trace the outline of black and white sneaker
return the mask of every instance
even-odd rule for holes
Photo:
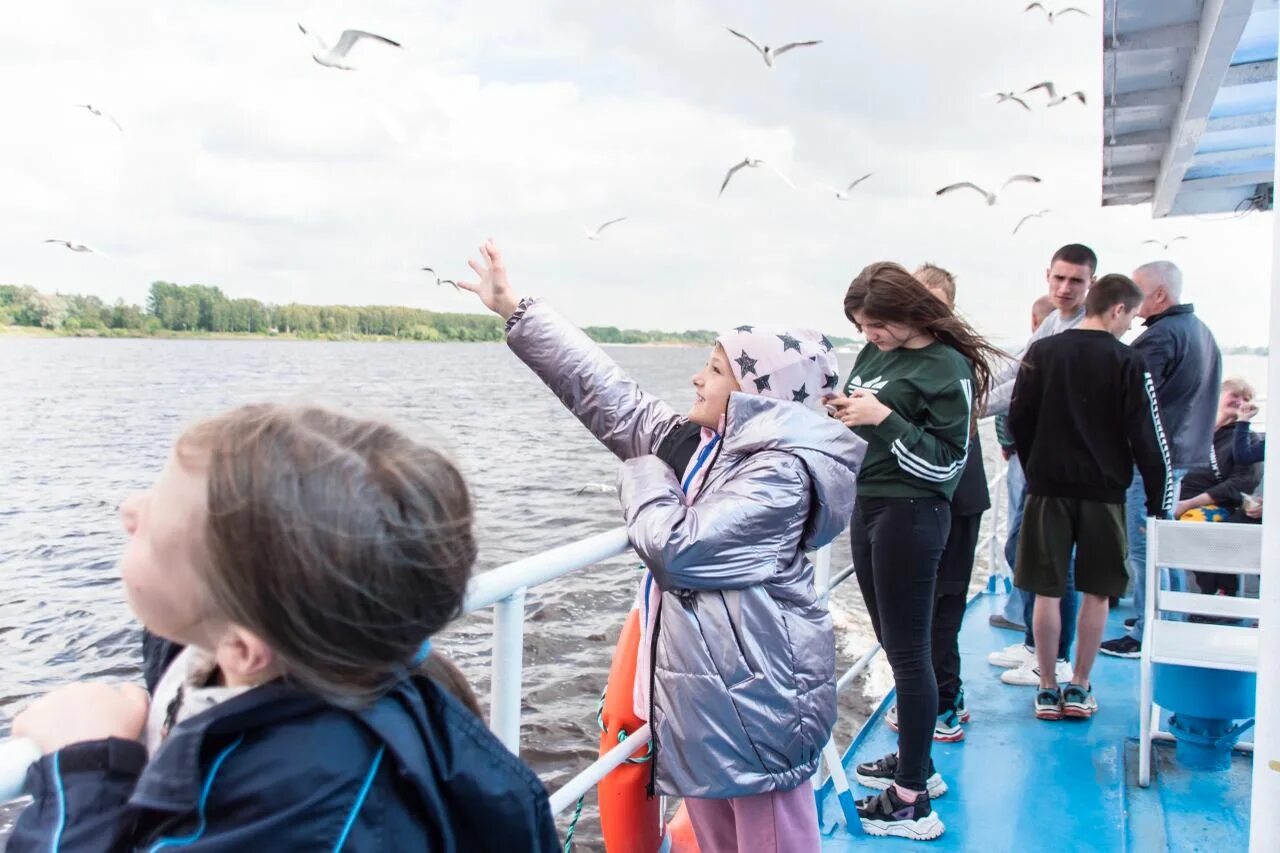
[[[880,793],[857,801],[856,806],[862,828],[867,834],[877,836],[892,836],[922,841],[932,840],[941,836],[945,830],[944,824],[931,807],[929,793],[920,792],[913,803],[906,803],[899,798],[894,787],[890,787]]]
[[[1141,643],[1126,635],[1116,639],[1102,642],[1100,646],[1100,652],[1115,657],[1133,659],[1141,656]]]
[[[875,761],[861,763],[855,766],[855,778],[861,784],[872,789],[885,790],[891,787],[895,779],[898,763],[898,755],[893,752]],[[948,787],[930,759],[929,771],[930,775],[926,781],[926,789],[930,798],[936,799],[947,793]]]

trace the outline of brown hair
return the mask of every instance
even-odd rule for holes
[[[284,679],[349,708],[371,702],[404,677],[422,643],[459,614],[476,554],[469,489],[456,467],[436,449],[413,440],[390,425],[311,405],[258,404],[243,406],[193,426],[178,440],[178,459],[207,473],[208,518],[203,532],[207,559],[202,574],[213,606],[221,617],[256,632],[272,649]]]
[[[478,699],[460,668],[450,659],[440,651],[433,649],[424,661],[415,668],[416,673],[428,678],[455,698],[476,716],[482,718],[483,714]]]
[[[894,262],[878,262],[865,267],[848,287],[844,302],[845,316],[861,329],[853,315],[858,311],[880,321],[898,323],[924,332],[956,350],[971,363],[975,376],[975,392],[973,401],[974,427],[992,382],[991,363],[1007,356],[984,339],[904,268]]]
[[[1143,293],[1129,277],[1119,274],[1107,274],[1098,279],[1088,292],[1085,301],[1085,312],[1087,317],[1100,317],[1117,305],[1122,305],[1126,311],[1134,311],[1143,301]]]
[[[1031,310],[1033,315],[1038,322],[1042,321],[1057,309],[1051,297],[1047,295],[1043,295],[1034,301]]]
[[[930,290],[941,290],[945,295],[945,301],[950,308],[954,309],[956,296],[956,283],[955,276],[947,270],[929,262],[926,262],[916,269],[912,275]]]
[[[1256,395],[1254,387],[1246,380],[1242,378],[1228,378],[1222,382],[1221,391],[1237,393],[1252,400]]]

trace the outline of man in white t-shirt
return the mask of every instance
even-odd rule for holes
[[[1046,273],[1049,295],[1055,307],[1033,333],[1016,360],[1006,363],[994,376],[986,403],[985,416],[1007,414],[1022,355],[1034,342],[1078,326],[1084,319],[1086,294],[1095,281],[1097,255],[1088,247],[1081,244],[1067,244],[1054,253]],[[989,663],[1008,669],[1000,677],[1007,685],[1038,686],[1040,681],[1031,627],[1035,595],[1023,591],[1023,624],[1025,628],[1024,641],[988,655]],[[1071,681],[1072,672],[1068,662],[1075,631],[1077,600],[1073,571],[1069,573],[1066,594],[1059,600],[1062,625],[1057,656],[1056,681]],[[1016,541],[1022,518],[1022,505],[1010,517],[1010,552],[1016,553]]]

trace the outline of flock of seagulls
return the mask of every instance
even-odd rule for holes
[[[365,42],[400,49],[400,43],[384,36],[358,29],[343,30],[333,47],[299,23],[298,30],[312,42],[313,48],[311,55],[314,61],[324,67],[347,71],[355,70],[348,57],[357,45]],[[1041,90],[1046,96],[1045,106],[1054,107],[1074,99],[1083,106],[1087,106],[1087,94],[1081,89],[1060,95],[1054,82],[1045,80],[1021,91],[1012,90],[991,93],[999,103],[1014,103],[1031,112],[1026,96]],[[1031,174],[1015,174],[993,192],[971,181],[956,182],[943,187],[934,194],[939,197],[964,190],[980,193],[988,206],[996,205],[1003,192],[1013,184],[1024,183],[1039,184],[1041,179]],[[777,47],[762,45],[746,34],[727,26],[727,31],[756,50],[768,68],[773,69],[779,57],[796,49],[821,45],[820,39],[789,42]],[[717,193],[721,196],[735,176],[743,170],[764,167],[793,189],[798,189],[790,178],[763,159],[746,157],[728,169]],[[1040,2],[1031,2],[1023,13],[1039,10],[1050,24],[1063,15],[1076,14],[1088,17],[1089,13],[1073,5],[1052,10]],[[824,184],[818,185],[841,201],[849,200],[855,188],[874,175],[870,171],[848,184],[844,189]],[[594,228],[584,227],[586,240],[598,241],[605,230],[629,218],[624,216],[607,220]],[[90,104],[75,105],[112,124],[122,133],[124,128],[113,116]],[[62,239],[48,239],[43,242],[58,244],[75,253],[93,253],[92,249],[85,245]],[[1030,220],[1043,217],[1052,211],[1045,209],[1023,216],[1011,231],[1014,236]],[[440,277],[432,267],[420,267],[434,278],[437,286],[449,285],[462,292],[454,280]],[[1167,251],[1172,244],[1189,238],[1178,236],[1167,242],[1151,239],[1142,243],[1157,245]]]

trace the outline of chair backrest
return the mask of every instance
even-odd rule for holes
[[[1148,561],[1156,567],[1181,569],[1229,574],[1260,574],[1262,562],[1262,525],[1230,523],[1198,523],[1148,519]]]

